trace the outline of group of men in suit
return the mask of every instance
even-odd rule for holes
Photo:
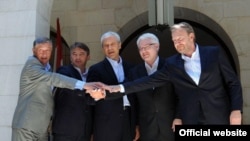
[[[154,87],[162,86],[167,82],[171,82],[173,85],[175,93],[178,99],[177,109],[177,113],[179,113],[180,120],[182,124],[202,125],[217,124],[237,125],[242,123],[242,109],[243,105],[242,88],[239,79],[231,65],[225,56],[225,52],[218,46],[200,46],[195,41],[195,34],[191,25],[185,22],[173,25],[171,28],[172,40],[178,53],[166,59],[164,67],[160,70],[148,77],[144,77],[131,82],[127,82],[120,85],[106,86],[104,87],[111,92],[120,92],[128,94]]]
[[[105,59],[93,65],[88,70],[85,66],[89,56],[89,49],[84,43],[75,43],[70,49],[72,65],[60,67],[57,72],[76,79],[70,79],[61,75],[44,71],[46,69],[48,58],[44,57],[46,50],[42,50],[42,54],[40,59],[35,57],[32,59],[37,63],[26,63],[30,67],[38,66],[42,73],[25,77],[25,73],[20,77],[27,80],[25,85],[20,85],[25,89],[31,89],[29,79],[38,79],[45,74],[47,82],[41,84],[47,87],[52,85],[58,87],[55,91],[55,109],[52,130],[55,141],[131,141],[135,140],[146,141],[157,141],[174,140],[174,135],[175,125],[188,124],[241,124],[242,104],[242,90],[240,82],[229,62],[225,58],[219,47],[212,46],[204,47],[195,43],[195,34],[192,26],[184,22],[171,26],[172,39],[175,47],[179,53],[165,60],[157,55],[161,44],[155,34],[145,33],[139,36],[137,43],[138,51],[144,63],[135,66],[123,60],[119,53],[121,46],[121,41],[120,36],[116,33],[111,31],[104,33],[101,37],[101,44]],[[53,104],[52,91],[48,94],[40,94],[39,98],[33,99],[32,94],[29,95],[30,101],[24,101],[28,96],[19,96],[18,106],[13,121],[13,132],[12,141],[29,139],[32,140],[45,141],[46,133],[46,125],[49,121],[49,114],[52,114]],[[49,111],[44,122],[36,123],[37,119],[32,122],[33,116],[27,117],[34,106],[27,105],[32,102],[36,104],[38,111],[31,113],[35,116],[40,116],[44,113],[42,108],[39,110],[38,106],[44,106],[45,100],[49,100],[51,105],[45,109]],[[81,84],[87,91],[76,90]],[[56,77],[51,80],[47,77],[56,75]],[[38,96],[39,91],[34,95]],[[20,92],[24,95],[27,92]],[[44,64],[41,62],[46,59]],[[39,54],[39,51],[33,54]],[[23,108],[22,104],[27,106]],[[88,83],[81,83],[84,81]]]

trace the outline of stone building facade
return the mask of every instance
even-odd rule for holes
[[[79,41],[84,42],[90,46],[91,50],[91,59],[88,65],[91,65],[103,59],[103,54],[101,50],[100,39],[101,34],[108,30],[117,31],[121,36],[123,41],[127,41],[145,27],[148,22],[147,15],[148,9],[147,0],[10,0],[0,0],[0,50],[0,108],[0,141],[10,141],[11,137],[11,123],[19,92],[19,79],[22,68],[28,56],[32,54],[31,50],[33,40],[39,36],[51,36],[56,30],[56,19],[59,18],[60,20],[62,36],[66,44],[71,44],[75,41]],[[243,124],[250,124],[250,62],[250,27],[249,29],[250,17],[249,0],[174,0],[174,16],[175,20],[183,20],[198,24],[213,32],[215,38],[220,37],[230,54],[233,63],[242,83],[243,89],[244,103]]]

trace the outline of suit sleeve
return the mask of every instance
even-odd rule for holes
[[[225,53],[220,50],[219,59],[220,69],[223,76],[224,81],[228,89],[229,96],[231,101],[231,110],[241,110],[242,112],[243,102],[242,89],[241,84],[238,77],[235,72],[227,58],[226,56],[225,58]]]
[[[80,90],[76,89],[72,90],[73,89],[62,88],[56,87],[54,90],[54,92],[57,98],[58,97],[62,96],[63,93],[75,94],[79,94],[83,96],[84,98],[85,96],[85,90]],[[70,73],[73,73],[69,71],[66,67],[63,66],[61,67],[57,70],[57,73],[73,78],[74,78],[72,74]]]
[[[62,88],[75,89],[75,85],[77,81],[78,80],[73,78],[67,77],[67,76],[52,72],[48,72],[44,70],[38,65],[30,64],[29,66],[28,64],[27,70],[26,68],[27,73],[32,74],[28,77],[34,81],[43,82],[50,86],[53,86]]]
[[[149,76],[147,76],[134,80],[135,81],[126,82],[123,84],[125,89],[125,94],[128,94],[144,90],[154,87],[157,87],[162,86],[170,79],[169,76],[167,69],[167,65],[165,63],[165,66],[161,69],[157,71],[153,74]]]

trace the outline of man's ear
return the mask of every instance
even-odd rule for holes
[[[156,48],[157,50],[158,52],[160,48],[159,43]]]
[[[195,38],[195,37],[194,33],[191,33],[189,34],[190,38],[194,40]]]
[[[119,49],[121,49],[122,45],[120,41],[119,45]]]

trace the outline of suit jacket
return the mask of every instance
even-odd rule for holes
[[[20,91],[17,104],[14,115],[12,125],[13,128],[23,128],[27,129],[31,131],[42,133],[46,133],[52,115],[54,100],[53,102],[52,90],[52,86],[69,88],[70,89],[74,89],[77,80],[72,78],[67,77],[59,74],[46,71],[43,65],[39,62],[37,58],[33,56],[30,56],[25,64],[21,73],[20,84]]]
[[[226,58],[222,51],[217,47],[213,46],[209,46],[205,47],[200,46],[199,48],[201,68],[201,73],[199,82],[198,86],[186,72],[184,68],[184,61],[180,54],[175,55],[167,59],[166,63],[164,68],[159,71],[151,76],[140,79],[133,82],[124,84],[125,89],[127,94],[129,93],[149,88],[153,86],[158,86],[162,85],[165,81],[170,81],[173,83],[175,92],[178,96],[179,100],[179,108],[183,124],[199,124],[200,116],[201,113],[205,124],[229,124],[229,117],[231,110],[242,110],[243,101],[242,96],[242,90],[240,82],[234,70],[231,66],[229,62]]]
[[[161,87],[152,88],[142,91],[135,93],[137,102],[136,106],[138,110],[139,111],[136,111],[140,132],[140,141],[174,141],[174,133],[172,130],[172,123],[175,116],[175,108],[176,108],[175,104],[176,98],[171,83],[166,82],[166,84]],[[147,71],[145,67],[145,63],[141,63],[131,70],[131,72],[129,78],[133,80],[140,78],[144,76],[148,76]],[[165,60],[161,58],[159,60],[158,66],[158,70],[162,68],[164,66]]]
[[[59,134],[62,135],[75,136],[79,136],[83,135],[84,136],[90,140],[90,138],[92,130],[92,108],[88,103],[88,99],[91,97],[83,91],[79,90],[74,90],[63,88],[57,88],[55,92],[54,100],[55,102],[55,107],[53,119],[52,129],[53,133]],[[57,71],[59,73],[80,80],[82,80],[82,78],[78,71],[75,69],[73,65],[67,65],[69,66],[64,66],[59,68]]]
[[[94,109],[94,140],[97,141],[117,141],[121,140],[122,130],[122,126],[121,128],[123,113],[124,113],[123,108],[123,98],[122,97],[112,100],[101,100],[97,101],[95,106]],[[110,85],[118,84],[118,81],[111,65],[107,59],[105,58],[104,60],[90,67],[87,79],[87,82],[90,82],[99,81],[104,83]],[[131,105],[131,133],[134,133],[135,123],[135,115],[134,102],[133,95],[127,97]],[[128,75],[128,71],[132,66],[128,63],[123,60],[123,66],[125,77]]]

